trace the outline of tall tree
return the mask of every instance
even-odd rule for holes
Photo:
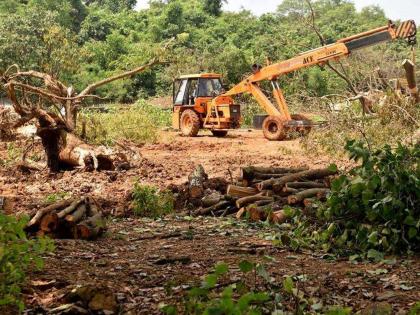
[[[226,0],[203,0],[203,2],[204,10],[210,14],[211,15],[216,16],[220,16],[222,12],[222,7],[224,3],[228,3],[227,2]]]
[[[96,5],[110,10],[113,12],[119,12],[125,10],[133,10],[136,4],[137,4],[137,0],[86,0],[85,3],[87,5]]]

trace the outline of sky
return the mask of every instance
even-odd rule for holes
[[[420,0],[354,0],[356,6],[359,10],[365,6],[370,5],[378,5],[385,10],[386,15],[390,18],[394,20],[400,19],[401,20],[413,19],[420,25]],[[254,14],[259,15],[268,12],[273,12],[282,1],[283,0],[228,0],[228,4],[223,5],[225,10],[234,11],[240,10],[242,7],[253,12]],[[143,8],[147,7],[148,0],[138,0],[138,8]],[[300,1],[302,0],[295,0]]]

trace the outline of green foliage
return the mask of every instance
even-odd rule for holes
[[[218,16],[220,16],[222,12],[222,6],[224,5],[222,4],[227,2],[227,0],[203,0],[203,9],[211,15]]]
[[[403,252],[408,250],[419,251],[420,237],[419,231],[420,225],[420,145],[410,147],[400,144],[394,149],[387,145],[381,149],[372,152],[362,143],[354,141],[349,141],[346,147],[353,161],[361,161],[361,165],[352,169],[348,175],[342,175],[332,183],[332,190],[325,207],[321,207],[319,213],[320,217],[332,223],[321,233],[321,238],[332,247],[343,248],[356,248],[368,252],[369,258],[380,260],[380,252]]]
[[[303,51],[320,46],[319,39],[310,27],[297,28],[295,24],[305,25],[310,12],[304,1],[283,1],[277,12],[257,17],[246,11],[234,12],[222,12],[223,0],[186,0],[152,1],[148,10],[134,11],[136,0],[30,0],[26,1],[4,0],[0,4],[0,68],[3,70],[12,63],[17,63],[23,69],[50,71],[64,81],[74,82],[75,88],[79,89],[89,83],[142,63],[149,58],[154,49],[168,38],[183,36],[185,40],[178,43],[172,52],[169,64],[153,70],[154,74],[145,74],[140,78],[111,84],[97,91],[102,96],[106,96],[115,101],[132,102],[145,95],[170,94],[172,80],[180,74],[188,72],[211,71],[223,73],[227,87],[235,84],[250,72],[250,65],[255,63],[264,64],[269,57],[272,61],[288,59]],[[326,0],[314,2],[317,23],[328,41],[353,34],[386,23],[387,19],[380,8],[372,6],[358,12],[352,2]],[[339,93],[347,89],[346,84],[331,72],[313,68],[279,79],[287,95],[298,93],[298,103],[307,106],[305,97]],[[364,54],[362,64],[369,64],[365,67],[346,67],[352,80],[362,91],[372,70],[389,59]],[[47,41],[45,35],[54,34],[53,41]],[[404,55],[404,50],[400,49],[400,56]],[[143,89],[143,83],[150,85]]]
[[[149,217],[156,218],[164,216],[173,212],[174,208],[174,199],[172,193],[168,191],[159,191],[156,187],[144,185],[140,185],[139,183],[135,183],[132,195],[133,197],[133,210],[135,215],[143,217]]]
[[[137,2],[137,0],[88,0],[85,2],[89,5],[96,5],[96,6],[105,8],[113,12],[117,12],[127,10],[133,10]]]
[[[0,309],[6,305],[16,305],[22,312],[23,308],[23,303],[21,299],[21,288],[26,278],[27,271],[33,268],[41,269],[43,265],[42,254],[53,249],[53,243],[46,239],[27,240],[24,230],[27,220],[22,219],[18,220],[12,217],[0,213]]]
[[[5,71],[10,65],[17,64],[22,69],[28,69],[42,71],[49,73],[55,76],[61,75],[65,79],[77,70],[78,54],[78,50],[74,43],[75,39],[69,30],[59,25],[59,17],[56,12],[48,11],[38,7],[29,7],[23,15],[10,15],[0,18],[0,72]]]
[[[251,314],[262,314],[264,304],[269,301],[269,294],[265,292],[254,292],[244,281],[237,284],[225,286],[221,285],[222,279],[227,277],[229,270],[228,264],[220,263],[214,267],[214,271],[206,276],[200,287],[194,287],[189,292],[184,306],[186,314],[223,314],[228,315]],[[245,277],[246,273],[253,272],[256,274],[260,274],[266,270],[260,265],[246,261],[242,261],[239,266]],[[176,308],[173,306],[166,306],[161,310],[166,314],[176,314]],[[220,292],[215,292],[218,286],[222,287]]]
[[[107,112],[84,111],[82,120],[87,121],[86,132],[86,139],[90,142],[97,144],[112,145],[116,142],[123,139],[129,140],[139,144],[149,143],[153,143],[158,140],[160,128],[170,126],[171,120],[171,112],[152,105],[144,101],[141,101],[136,104],[131,106],[106,106]],[[81,128],[81,123],[78,127]]]
[[[305,276],[285,276],[281,285],[272,278],[262,263],[256,263],[244,260],[240,262],[238,266],[241,274],[235,274],[234,285],[229,281],[233,270],[226,263],[220,263],[215,266],[213,272],[205,276],[200,286],[194,287],[187,293],[185,300],[180,309],[172,305],[161,305],[161,309],[165,315],[184,314],[198,314],[208,315],[213,314],[233,315],[284,314],[291,314],[292,309],[294,314],[314,314],[314,310],[318,314],[350,314],[351,309],[336,307],[332,308],[326,307],[316,298],[306,297],[303,291],[299,290],[299,281],[305,281]],[[271,256],[265,258],[272,260]]]
[[[64,199],[68,196],[68,193],[66,192],[59,192],[57,193],[49,194],[45,199],[46,202],[50,204],[52,204]]]

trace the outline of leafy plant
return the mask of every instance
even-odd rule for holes
[[[0,157],[0,164],[1,166],[5,166],[10,165],[10,164],[15,162],[21,157],[22,153],[22,149],[16,147],[14,143],[8,143],[7,146],[7,155],[5,159],[1,159]]]
[[[150,217],[155,218],[160,217],[173,212],[174,208],[174,199],[172,193],[167,191],[159,191],[156,187],[145,185],[140,185],[139,183],[135,183],[133,193],[132,192],[133,200],[133,210],[135,215],[145,217]]]
[[[185,305],[185,313],[190,314],[224,314],[228,315],[241,314],[262,314],[262,306],[270,300],[269,294],[265,292],[256,292],[248,287],[244,281],[231,285],[223,286],[220,281],[226,277],[229,271],[229,266],[223,262],[214,267],[214,271],[206,276],[201,286],[192,288],[188,293]],[[252,263],[247,261],[243,261],[238,266],[245,276],[248,273],[263,274],[265,271],[261,265]],[[166,306],[162,310],[167,314],[176,314],[176,308],[173,306]],[[218,293],[218,288],[223,289]]]
[[[68,196],[68,193],[66,192],[59,192],[57,193],[49,194],[45,199],[46,202],[50,204],[51,204],[63,199]]]
[[[419,163],[420,153],[420,145],[410,147],[400,144],[394,149],[387,145],[381,149],[371,152],[362,142],[349,141],[345,147],[354,161],[361,161],[361,165],[354,168],[346,175],[341,176],[332,183],[332,191],[325,206],[320,208],[319,215],[328,222],[328,227],[320,234],[320,239],[333,247],[346,248],[356,248],[368,252],[372,259],[379,256],[378,251],[393,252],[400,252],[408,250],[418,250],[420,242],[420,167]]]
[[[27,220],[23,219],[19,220],[13,217],[2,214],[0,214],[0,308],[9,305],[16,305],[21,312],[24,306],[20,296],[22,286],[26,278],[26,272],[33,267],[40,269],[43,267],[43,261],[40,255],[53,249],[53,243],[47,239],[39,239],[27,240],[24,230]]]

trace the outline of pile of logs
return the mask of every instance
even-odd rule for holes
[[[240,176],[233,185],[229,185],[225,195],[220,195],[216,194],[205,196],[201,201],[202,207],[194,212],[195,215],[206,215],[223,216],[236,214],[237,218],[247,217],[252,221],[263,221],[268,220],[274,223],[284,223],[287,219],[287,214],[283,209],[287,206],[298,208],[308,212],[313,208],[314,201],[319,200],[324,200],[327,196],[330,190],[330,176],[337,175],[336,171],[328,169],[320,169],[310,170],[306,168],[283,168],[261,167],[250,166],[242,168]]]
[[[38,210],[32,215],[26,227],[26,232],[31,235],[42,236],[47,236],[51,238],[70,239],[77,239],[92,240],[99,236],[105,229],[105,224],[102,212],[95,200],[90,196],[85,198],[72,198],[60,201],[56,203],[47,206]]]

